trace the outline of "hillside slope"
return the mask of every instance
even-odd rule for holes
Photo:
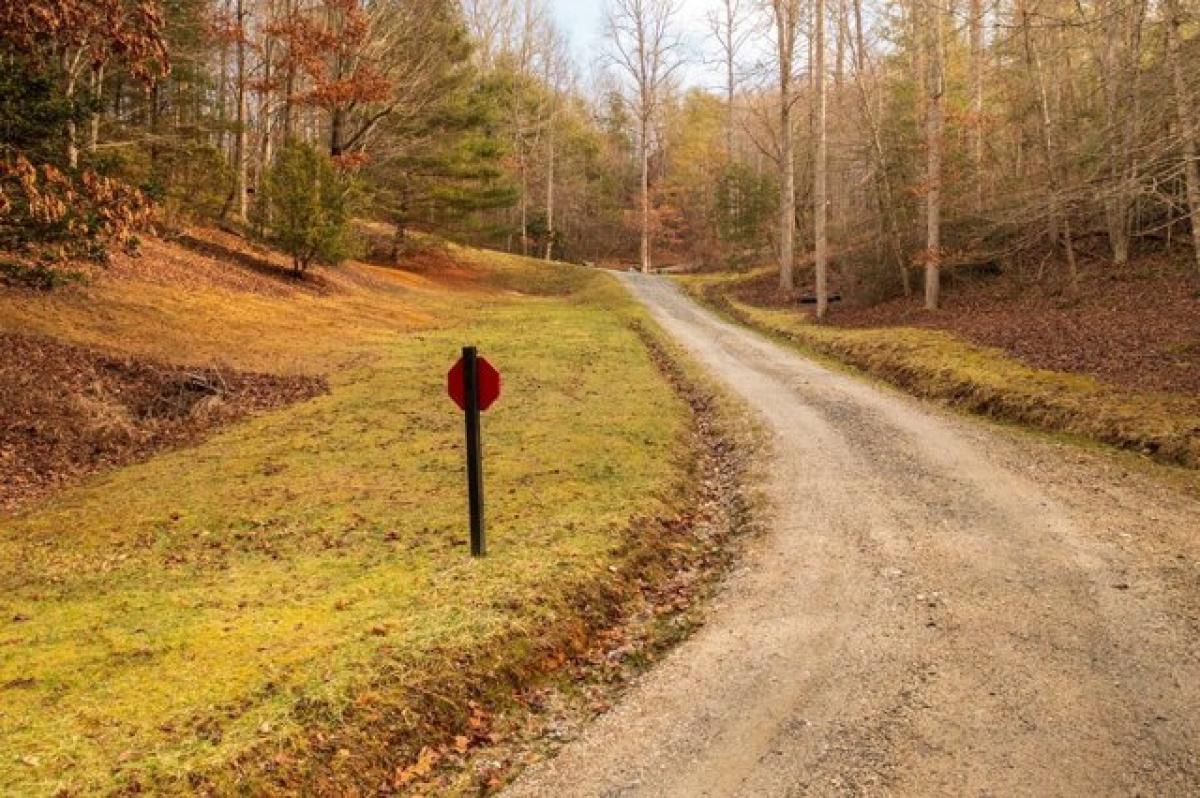
[[[934,329],[950,332],[978,346],[995,347],[1030,367],[1088,375],[1129,390],[1197,395],[1200,391],[1200,280],[1192,264],[1149,253],[1122,267],[1090,260],[1076,297],[1071,298],[1049,280],[1039,280],[1034,274],[949,273],[938,313],[927,313],[918,298],[895,297],[875,304],[851,303],[834,305],[829,321],[835,327],[857,329],[905,328]],[[746,303],[763,307],[797,309],[779,293],[777,275],[771,269],[757,271],[737,286],[733,293]]]
[[[1200,371],[1186,320],[1200,317],[1200,298],[1176,290],[1172,310],[1173,329],[1184,339],[1146,337],[1097,322],[1096,304],[1106,297],[1103,291],[1089,297],[1093,304],[1062,310],[1057,316],[1008,310],[990,317],[968,308],[933,314],[903,313],[899,302],[875,310],[836,309],[829,323],[816,324],[806,308],[778,301],[772,275],[766,269],[742,275],[729,273],[679,278],[688,292],[722,312],[812,353],[830,358],[884,380],[917,395],[967,411],[1056,433],[1065,433],[1139,452],[1165,463],[1200,469],[1200,401],[1190,389]],[[1157,364],[1145,380],[1137,379],[1137,361]],[[1131,307],[1117,317],[1132,325],[1142,309]],[[1169,348],[1172,354],[1150,351],[1150,342]],[[1069,336],[1053,330],[1056,324],[1077,334]],[[1116,364],[1105,359],[1106,341],[1112,339],[1108,347]]]
[[[121,262],[89,284],[48,295],[0,293],[0,331],[121,361],[321,379],[329,392],[233,422],[205,439],[110,470],[0,519],[0,793],[44,795],[135,791],[339,791],[377,787],[407,757],[415,756],[426,730],[465,727],[492,686],[541,667],[584,637],[645,574],[643,563],[689,549],[686,530],[671,532],[653,519],[671,518],[691,461],[689,408],[658,370],[635,327],[645,320],[620,288],[597,271],[450,248],[415,262],[425,273],[353,263],[301,284],[279,277],[276,257],[214,232],[187,244],[150,241],[141,260]],[[505,396],[486,419],[490,558],[471,562],[466,550],[460,416],[443,393],[446,370],[464,343],[475,343],[505,374]]]

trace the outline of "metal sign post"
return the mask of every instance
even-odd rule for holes
[[[477,349],[471,345],[463,348],[464,375],[466,443],[471,553],[473,557],[483,557],[486,553],[486,542],[485,538],[482,457],[482,444],[480,432],[480,417]]]
[[[485,359],[478,356],[476,346],[463,347],[461,358],[449,372],[447,382],[448,394],[464,412],[465,422],[471,553],[474,557],[486,556],[484,514],[481,420],[481,413],[489,408],[500,395],[501,381],[499,372]]]

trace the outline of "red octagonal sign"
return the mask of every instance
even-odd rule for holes
[[[499,398],[501,390],[501,374],[483,357],[476,357],[479,411],[486,411]],[[465,381],[465,360],[461,358],[448,373],[448,394],[464,412],[467,408]]]

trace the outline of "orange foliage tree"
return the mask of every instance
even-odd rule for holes
[[[136,79],[150,83],[167,73],[169,62],[163,36],[163,20],[159,4],[153,0],[31,0],[27,2],[0,2],[0,52],[28,58],[36,70],[54,75],[63,99],[74,103],[86,73],[99,74],[111,62],[116,61]],[[69,169],[78,167],[79,149],[75,121],[71,119],[65,132],[65,156]]]
[[[41,274],[49,264],[74,258],[105,259],[111,246],[134,247],[134,231],[149,215],[149,204],[140,192],[118,180],[81,167],[77,126],[84,101],[80,98],[83,78],[90,72],[95,85],[107,64],[117,64],[134,78],[149,84],[168,71],[161,10],[152,0],[31,0],[19,3],[0,3],[0,55],[10,70],[3,87],[16,115],[62,119],[60,131],[48,130],[39,138],[62,142],[50,147],[13,132],[15,126],[5,127],[0,143],[0,248],[8,254],[5,272],[10,276],[19,269],[14,260]]]

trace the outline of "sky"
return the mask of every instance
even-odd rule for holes
[[[571,50],[580,69],[590,70],[605,46],[604,29],[605,0],[549,0],[561,29],[567,33],[571,41]],[[679,24],[689,50],[689,60],[684,79],[689,85],[716,88],[721,82],[712,67],[707,67],[702,63],[707,27],[705,17],[708,9],[715,6],[717,0],[680,0]]]

